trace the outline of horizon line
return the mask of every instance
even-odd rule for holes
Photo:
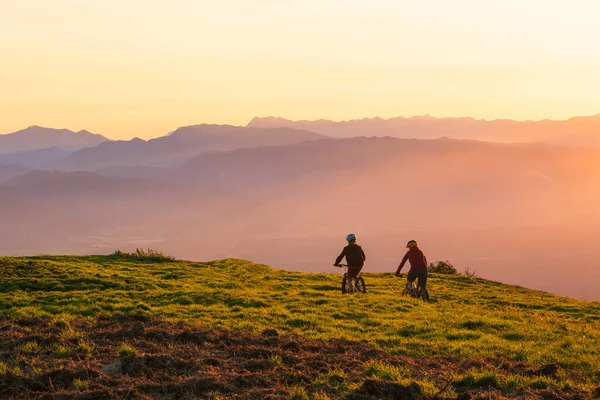
[[[161,135],[143,139],[138,136],[131,136],[130,139],[110,139],[105,135],[90,130],[86,128],[76,130],[64,127],[58,128],[33,124],[13,132],[0,133],[0,136],[10,135],[30,128],[37,128],[57,130],[67,130],[76,133],[85,132],[103,136],[108,139],[116,141],[123,140],[131,140],[136,139],[149,140],[170,135],[178,129],[188,127],[205,125],[222,126],[229,126],[243,128],[247,128],[255,119],[268,119],[283,120],[294,123],[321,122],[325,121],[335,123],[344,123],[361,121],[376,120],[388,121],[396,119],[402,119],[409,120],[423,118],[434,120],[470,120],[489,123],[504,121],[508,121],[520,123],[560,122],[566,122],[580,118],[589,118],[600,117],[600,111],[599,113],[584,115],[576,115],[563,119],[554,119],[550,118],[536,119],[523,119],[501,118],[489,119],[466,116],[450,116],[438,117],[425,114],[413,115],[409,117],[400,115],[393,117],[383,118],[379,116],[369,117],[355,118],[344,120],[337,120],[324,118],[310,119],[291,119],[283,117],[271,115],[265,116],[253,116],[247,124],[241,125],[222,123],[218,123],[202,122],[194,124],[187,124],[178,126],[174,129]],[[274,129],[272,128],[263,128],[266,129]]]

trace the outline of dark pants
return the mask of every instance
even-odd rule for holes
[[[363,267],[364,266],[349,266],[347,272],[347,276],[350,278],[356,278],[358,274],[359,274]]]
[[[418,286],[422,287],[425,290],[426,286],[428,274],[427,270],[410,270],[408,273],[407,278],[409,282],[414,282],[418,277]]]

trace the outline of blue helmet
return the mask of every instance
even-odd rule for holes
[[[346,236],[346,240],[349,242],[353,240],[356,240],[356,235],[353,233],[351,233]]]

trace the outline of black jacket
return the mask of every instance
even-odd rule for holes
[[[365,254],[361,247],[354,243],[344,247],[342,252],[337,258],[335,263],[336,265],[340,263],[345,256],[346,258],[347,264],[352,267],[362,267],[366,258]]]

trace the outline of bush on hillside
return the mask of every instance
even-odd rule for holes
[[[457,274],[457,271],[455,267],[448,261],[437,261],[434,263],[430,263],[428,267],[428,272],[443,274]]]
[[[478,276],[476,269],[471,269],[468,265],[464,270],[464,275],[470,278],[473,278]]]
[[[110,255],[111,257],[128,259],[141,261],[160,262],[166,262],[175,261],[175,257],[170,255],[166,255],[162,253],[155,250],[149,249],[146,250],[142,249],[136,248],[135,252],[130,253],[119,250],[115,251]]]

